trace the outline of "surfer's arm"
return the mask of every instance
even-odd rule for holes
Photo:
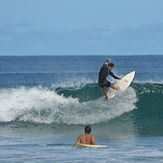
[[[106,65],[107,65],[109,61],[110,63],[111,59],[107,59],[107,61],[103,64]]]
[[[117,77],[110,71],[109,74],[115,79],[121,80],[121,78]]]
[[[79,144],[80,142],[80,136],[79,136],[76,142],[73,146],[74,148],[78,142]]]
[[[92,142],[91,140],[92,145],[96,145],[95,138],[96,137],[92,136]]]

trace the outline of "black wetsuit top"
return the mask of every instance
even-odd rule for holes
[[[108,75],[111,75],[113,78],[118,79],[120,78],[117,77],[109,70],[107,65],[108,61],[106,61],[101,68],[99,74],[98,84],[101,84],[106,82],[108,80],[106,79]]]

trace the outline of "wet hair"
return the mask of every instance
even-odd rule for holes
[[[115,66],[114,63],[110,63],[107,65],[113,68]]]
[[[85,128],[85,132],[86,134],[90,134],[91,130],[91,127],[90,126],[86,126]]]

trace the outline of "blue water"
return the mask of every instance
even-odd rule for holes
[[[106,56],[54,56],[36,57],[0,57],[0,152],[0,162],[139,162],[163,162],[163,101],[163,56],[115,56],[111,57],[115,65],[114,73],[118,76],[122,76],[131,71],[136,70],[136,76],[133,83],[127,90],[111,100],[103,101],[104,96],[101,89],[97,84],[98,74],[100,68],[107,58]],[[84,125],[90,125],[92,128],[92,133],[96,138],[96,143],[106,145],[108,148],[84,149],[77,149],[72,147],[78,136],[83,134]],[[115,84],[116,80],[108,78]]]

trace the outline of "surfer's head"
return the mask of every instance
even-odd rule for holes
[[[91,132],[91,127],[90,126],[86,126],[85,129],[85,134],[90,134]]]
[[[111,70],[113,69],[115,65],[113,64],[115,63],[109,63],[108,65],[108,69]]]

